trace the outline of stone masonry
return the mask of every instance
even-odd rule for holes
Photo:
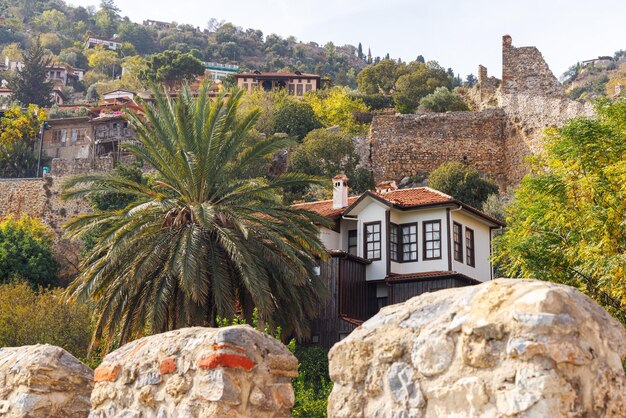
[[[90,410],[90,396],[93,386],[93,371],[64,350],[58,347],[47,345],[36,345],[13,348],[0,348],[0,418],[86,418]]]
[[[77,272],[75,268],[78,264],[80,250],[76,244],[62,238],[63,232],[62,226],[72,218],[80,214],[91,212],[91,206],[89,200],[81,199],[66,201],[61,200],[61,185],[62,179],[58,177],[47,176],[39,179],[20,179],[0,180],[0,218],[7,215],[20,216],[24,214],[37,218],[52,228],[57,238],[54,245],[55,254],[61,265],[62,269],[59,276],[63,279],[71,276]]]
[[[526,158],[542,150],[542,133],[547,127],[560,126],[571,117],[593,115],[593,106],[565,99],[562,87],[536,47],[514,47],[510,36],[504,35],[502,45],[503,69],[502,80],[488,76],[487,68],[479,65],[477,85],[469,91],[466,97],[472,104],[473,112],[450,112],[442,114],[394,115],[381,115],[373,118],[369,136],[369,164],[373,170],[376,181],[389,180],[398,180],[418,174],[427,175],[442,163],[450,161],[464,162],[472,165],[485,175],[496,180],[502,188],[518,183],[528,171]]]
[[[298,375],[298,361],[287,348],[275,339],[248,326],[235,326],[218,329],[204,328],[187,328],[143,338],[128,344],[106,356],[101,364],[95,371],[95,387],[91,396],[92,408],[90,418],[125,418],[138,417],[177,418],[207,417],[234,418],[254,417],[259,418],[291,417],[290,411],[295,401],[290,379]]]
[[[626,377],[621,363],[626,356],[626,329],[592,300],[573,288],[541,281],[500,279],[475,286],[443,290],[418,296],[404,303],[386,307],[332,348],[329,354],[331,379],[335,382],[328,406],[328,418],[515,417],[520,418],[623,417],[626,410]]]

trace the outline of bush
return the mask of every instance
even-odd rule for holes
[[[418,110],[423,111],[437,112],[458,111],[465,111],[469,110],[467,105],[458,94],[449,90],[445,87],[438,87],[434,92],[426,96],[420,100]]]
[[[274,131],[280,133],[285,133],[300,140],[311,131],[322,127],[322,125],[309,104],[298,100],[293,99],[281,102],[274,111]]]
[[[329,376],[328,353],[323,348],[316,346],[311,346],[307,347],[297,347],[295,354],[300,363],[298,378],[293,379],[293,383],[296,401],[292,412],[294,418],[325,418],[326,416],[328,398],[333,386]]]
[[[356,92],[351,92],[350,97],[361,100],[368,107],[372,110],[378,110],[390,108],[394,108],[394,102],[392,97],[387,95],[379,94],[367,94]]]
[[[84,359],[87,355],[91,337],[90,314],[88,307],[84,304],[78,303],[68,304],[64,298],[62,289],[45,290],[40,288],[34,291],[24,280],[0,285],[0,346],[17,346],[47,343],[64,348],[78,358]]]
[[[27,280],[32,286],[47,286],[56,284],[58,265],[53,255],[52,245],[53,239],[53,232],[39,220],[23,215],[19,220],[9,216],[0,222],[0,283],[17,277]]]
[[[476,169],[467,166],[459,162],[450,162],[443,164],[431,173],[428,181],[429,187],[450,195],[464,203],[477,208],[481,208],[483,204],[487,199],[489,195],[498,193],[499,189],[496,183],[489,179],[484,179]]]

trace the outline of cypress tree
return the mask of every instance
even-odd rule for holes
[[[28,51],[24,58],[24,67],[18,71],[13,88],[13,98],[24,105],[35,104],[41,107],[49,107],[52,103],[52,99],[53,83],[47,79],[48,66],[51,64],[51,58],[47,57],[44,49],[41,44],[38,37],[35,42]]]

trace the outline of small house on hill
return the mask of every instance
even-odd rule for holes
[[[320,75],[302,73],[298,71],[294,73],[272,72],[265,72],[255,71],[253,72],[241,73],[235,75],[238,88],[248,91],[261,88],[265,91],[271,91],[282,88],[286,89],[289,95],[297,97],[301,97],[307,92],[317,90],[321,88],[321,79]]]
[[[354,197],[348,197],[348,179],[344,176],[336,176],[333,180],[333,199],[294,205],[295,208],[310,210],[331,220],[334,225],[330,228],[319,226],[320,237],[330,256],[329,260],[320,262],[320,274],[329,291],[329,297],[320,310],[320,316],[312,323],[312,341],[328,348],[351,332],[354,328],[377,313],[384,306],[403,302],[420,294],[448,288],[472,285],[492,279],[491,242],[493,231],[504,227],[502,222],[446,194],[427,187],[397,189],[395,182],[382,182],[376,189]]]

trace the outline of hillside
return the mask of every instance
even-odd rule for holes
[[[572,99],[586,101],[601,97],[612,97],[616,96],[616,86],[621,85],[626,85],[626,51],[621,50],[616,52],[613,57],[607,56],[599,57],[595,59],[580,62],[572,66],[562,75],[561,79],[568,95]]]
[[[260,30],[242,28],[233,24],[210,19],[206,28],[195,27],[191,25],[161,22],[152,25],[132,22],[126,17],[122,17],[113,0],[103,0],[98,8],[73,7],[60,0],[0,0],[0,50],[12,58],[18,58],[20,51],[26,49],[33,37],[40,37],[42,43],[55,57],[55,61],[59,61],[81,68],[89,68],[88,60],[83,51],[83,44],[87,33],[105,39],[113,39],[124,44],[120,51],[122,62],[135,55],[143,56],[168,50],[191,52],[200,60],[239,65],[244,70],[274,71],[287,68],[294,71],[311,72],[330,77],[336,84],[356,86],[356,74],[367,65],[364,54],[354,45],[335,46],[332,42],[322,46],[313,42],[305,43],[290,37],[285,39],[275,34],[264,35]]]

